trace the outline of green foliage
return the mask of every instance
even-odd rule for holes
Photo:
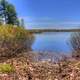
[[[14,72],[15,71],[13,67],[9,64],[0,64],[0,72],[3,73],[7,73]]]
[[[34,40],[34,36],[31,34],[26,30],[20,27],[14,27],[11,25],[3,25],[5,26],[0,26],[0,52],[1,56],[3,52],[3,56],[7,55],[5,56],[10,56],[17,53],[22,52],[22,51],[30,49],[32,44]]]
[[[1,0],[0,3],[0,18],[1,16],[3,20],[3,17],[5,19],[5,23],[8,24],[19,25],[19,21],[17,17],[17,14],[14,6],[7,1],[5,0]]]
[[[17,20],[18,22],[17,18],[18,20],[15,8],[12,4],[8,4],[6,8],[7,16],[7,24],[10,24],[17,25]]]

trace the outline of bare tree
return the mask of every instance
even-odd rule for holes
[[[73,51],[72,56],[76,58],[80,58],[80,32],[74,32],[76,33],[72,33],[70,42],[71,42],[72,47]]]

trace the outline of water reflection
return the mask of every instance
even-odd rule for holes
[[[71,34],[71,32],[62,32],[56,33],[58,32],[54,33],[47,33],[39,34],[35,34],[35,41],[32,47],[34,51],[48,51],[57,52],[62,53],[60,52],[67,53],[71,52],[71,50],[70,39],[69,41]]]

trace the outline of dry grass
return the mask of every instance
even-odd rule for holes
[[[31,46],[34,40],[34,36],[31,34],[26,30],[20,27],[15,27],[12,25],[3,25],[5,26],[0,26],[0,56],[5,56],[9,57],[13,55],[13,56],[17,54],[18,53],[22,52],[26,50],[26,51],[31,49]]]

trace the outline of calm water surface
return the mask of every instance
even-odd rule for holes
[[[35,34],[35,41],[32,47],[34,51],[48,51],[55,52],[59,52],[62,53],[60,52],[66,53],[70,53],[71,51],[71,47],[70,42],[71,32],[61,32],[57,33],[47,33],[39,34]]]

